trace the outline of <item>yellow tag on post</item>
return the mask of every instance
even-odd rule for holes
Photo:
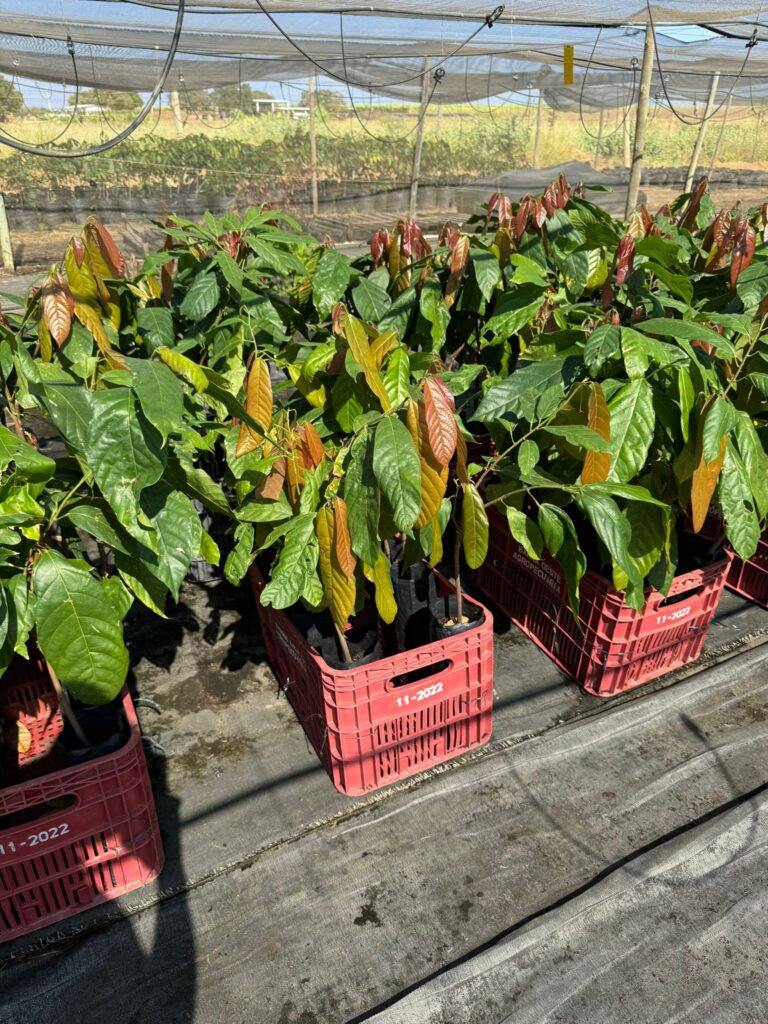
[[[573,85],[574,79],[574,49],[573,45],[568,44],[564,45],[563,62],[563,85]]]

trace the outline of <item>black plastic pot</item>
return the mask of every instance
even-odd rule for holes
[[[437,600],[435,573],[422,561],[409,566],[404,575],[401,575],[399,562],[393,562],[391,569],[391,576],[396,604],[398,609],[393,625],[397,652],[409,650],[423,645],[428,634],[431,615],[430,608]]]
[[[441,640],[474,629],[484,621],[484,613],[481,607],[467,601],[463,602],[462,614],[468,621],[451,625],[446,624],[457,617],[457,602],[455,593],[435,600],[430,611],[430,634],[433,641]]]
[[[313,645],[330,667],[339,670],[345,670],[352,669],[375,662],[382,657],[382,649],[376,630],[359,631],[352,629],[344,633],[352,660],[348,662],[344,661],[341,652],[337,636],[322,638],[319,646]]]
[[[114,752],[122,747],[130,738],[130,730],[122,709],[122,702],[119,698],[109,704],[100,706],[75,705],[73,709],[80,725],[91,745],[83,748],[80,741],[66,717],[64,719],[64,729],[57,743],[67,767],[75,766]]]

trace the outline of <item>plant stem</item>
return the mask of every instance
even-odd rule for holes
[[[53,668],[47,660],[45,664],[55,691],[57,695],[62,714],[72,727],[78,739],[86,748],[92,745],[87,737],[75,715],[70,702],[68,694],[60,682]]]
[[[463,600],[461,584],[461,547],[462,535],[460,527],[456,524],[456,540],[454,548],[454,583],[456,599],[456,624],[460,624],[463,620]]]
[[[342,630],[334,623],[341,652],[345,663],[351,664],[352,660],[346,638],[343,630]]]
[[[97,541],[97,546],[99,555],[100,567],[100,573],[102,578],[106,578],[109,574],[107,558],[107,553],[105,545],[101,541]]]
[[[18,413],[18,407],[16,402],[9,392],[7,385],[5,388],[5,395],[7,402],[8,411],[12,419],[15,432],[21,441],[25,441],[24,433],[22,423]]]

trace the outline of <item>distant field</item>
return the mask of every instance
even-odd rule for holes
[[[154,113],[135,135],[116,149],[98,158],[53,160],[23,155],[0,145],[0,188],[11,194],[33,189],[72,190],[80,186],[129,188],[139,194],[160,187],[199,191],[252,189],[265,196],[290,197],[292,190],[305,191],[310,160],[308,122],[279,115],[241,116],[221,121],[209,114],[188,114],[180,136],[168,110],[157,117]],[[421,176],[434,182],[460,180],[531,165],[536,109],[510,105],[475,104],[431,109],[427,115]],[[409,178],[416,108],[371,107],[359,108],[359,121],[351,111],[318,117],[318,176],[325,181],[367,184],[402,182]],[[717,165],[764,170],[768,156],[761,120],[750,110],[734,112],[724,128],[717,119],[709,126],[700,166],[707,169],[717,148]],[[573,160],[596,161],[596,143],[580,123],[578,115],[547,110],[544,114],[538,161],[539,167]],[[659,109],[652,117],[645,154],[648,166],[679,166],[686,163],[698,129],[682,125],[668,111]],[[101,141],[126,123],[125,115],[108,114],[109,126],[100,114],[79,115],[57,146],[75,148]],[[66,120],[60,117],[33,118],[27,115],[5,125],[17,137],[39,145],[59,133]],[[623,165],[622,111],[606,111],[603,143],[597,163],[601,167]],[[590,115],[587,127],[591,135],[597,132],[597,115]]]

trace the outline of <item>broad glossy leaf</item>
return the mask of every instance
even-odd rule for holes
[[[719,456],[722,438],[728,434],[735,425],[736,411],[729,401],[717,396],[708,405],[703,423],[702,438],[702,452],[705,462],[711,462]]]
[[[495,304],[492,314],[483,328],[483,333],[490,333],[500,340],[505,340],[519,332],[536,314],[544,301],[546,289],[535,285],[523,285],[502,296]]]
[[[470,250],[470,261],[479,289],[486,300],[490,299],[501,277],[501,270],[496,254],[478,248]]]
[[[758,515],[762,521],[768,514],[768,455],[765,451],[749,414],[745,412],[739,412],[736,417],[735,426],[735,436],[739,452],[744,463]]]
[[[432,351],[439,351],[445,338],[446,332],[451,320],[451,314],[443,296],[442,289],[436,278],[428,277],[423,281],[420,296],[420,312],[431,325]]]
[[[173,486],[181,490],[190,497],[199,501],[210,511],[219,513],[232,519],[232,511],[222,488],[203,470],[184,460],[169,457],[164,476]]]
[[[483,422],[490,422],[501,419],[514,419],[525,418],[531,422],[552,412],[578,373],[581,364],[579,359],[558,357],[537,363],[522,364],[509,376],[491,388],[480,403],[473,419]]]
[[[716,354],[722,358],[728,359],[733,357],[734,351],[732,344],[715,331],[701,324],[679,319],[653,318],[645,321],[638,321],[635,325],[635,329],[640,332],[690,341],[702,341],[713,346]]]
[[[95,310],[99,308],[100,295],[98,286],[94,276],[92,264],[89,256],[84,247],[80,245],[80,259],[78,259],[72,243],[67,248],[64,258],[64,262],[67,280],[74,302],[93,306]]]
[[[150,520],[155,533],[155,543],[158,559],[156,573],[176,600],[192,559],[199,552],[202,528],[198,514],[188,498],[162,480],[142,493],[141,507]]]
[[[548,433],[565,438],[573,445],[589,452],[610,454],[610,443],[596,431],[583,424],[569,424],[567,425],[547,425],[545,429]]]
[[[290,524],[290,529],[286,532],[284,544],[270,574],[271,578],[259,597],[262,603],[280,609],[289,607],[297,602],[301,596],[305,587],[308,573],[315,569],[308,564],[306,554],[311,539],[314,535],[315,518],[312,513],[298,515]]]
[[[522,546],[531,559],[538,560],[544,547],[544,539],[539,528],[534,520],[521,511],[509,505],[506,509],[507,520],[512,537]]]
[[[144,340],[148,354],[152,353],[155,349],[161,346],[173,346],[175,338],[172,311],[165,307],[142,307],[137,312],[137,323],[139,332]]]
[[[232,586],[238,586],[248,572],[252,559],[252,552],[254,540],[254,527],[248,523],[241,523],[236,527],[234,535],[235,543],[227,557],[223,570],[226,579]]]
[[[465,559],[470,569],[477,569],[482,565],[487,555],[489,534],[488,519],[482,498],[474,484],[470,483],[464,486],[462,501],[462,541]]]
[[[363,320],[376,323],[389,312],[392,306],[392,302],[386,290],[363,276],[354,286],[351,293],[352,299],[358,314]]]
[[[633,479],[644,466],[654,433],[655,417],[651,386],[644,380],[636,380],[624,385],[614,396],[608,404],[611,418],[611,449],[612,461],[609,478],[624,483]]]
[[[17,477],[29,482],[43,483],[50,479],[56,469],[55,461],[42,454],[35,448],[20,438],[5,427],[0,424],[0,471],[5,471],[12,462],[15,466]]]
[[[741,559],[750,559],[757,549],[761,533],[748,473],[744,463],[731,441],[727,441],[725,455],[717,490],[717,499],[724,518],[726,535],[734,550]]]
[[[375,428],[373,447],[373,471],[382,491],[389,503],[398,529],[406,533],[410,532],[419,515],[421,507],[421,473],[419,457],[408,430],[396,415],[388,415]]]
[[[364,326],[357,318],[346,315],[343,322],[343,333],[353,357],[362,370],[369,388],[378,399],[382,409],[386,413],[390,408],[390,402],[379,371],[374,359]]]
[[[526,439],[520,445],[517,455],[517,460],[522,474],[525,475],[535,468],[540,458],[540,453],[537,443],[531,439]]]
[[[127,367],[134,376],[133,386],[144,414],[149,421],[158,429],[164,442],[173,431],[178,432],[182,421],[183,405],[183,391],[179,380],[169,368],[157,360],[126,358]]]
[[[33,393],[39,396],[51,419],[65,440],[81,453],[85,452],[90,434],[92,418],[94,414],[93,393],[75,383],[48,382],[44,384],[34,386]]]
[[[208,388],[208,379],[202,368],[190,359],[177,351],[161,346],[156,349],[155,354],[164,363],[176,374],[189,382],[199,394]]]
[[[203,321],[216,307],[220,300],[220,291],[216,274],[210,271],[204,271],[196,275],[179,306],[179,310],[182,315],[193,322]]]
[[[110,701],[117,695],[126,678],[129,660],[123,640],[121,623],[114,605],[105,599],[100,583],[92,574],[77,567],[58,553],[49,550],[36,562],[33,573],[33,585],[36,598],[35,616],[37,640],[44,655],[51,664],[62,683],[78,699],[87,703],[100,704]]]
[[[401,346],[395,349],[391,354],[387,362],[383,377],[383,382],[393,409],[398,407],[407,399],[409,392],[410,361],[407,349]]]
[[[584,351],[584,362],[592,373],[598,373],[607,360],[617,357],[621,349],[621,331],[619,327],[611,324],[604,324],[597,327],[588,337]]]
[[[312,282],[313,301],[321,320],[327,319],[336,303],[341,299],[351,278],[351,265],[349,259],[337,250],[332,248],[327,248],[323,253],[316,267]]]
[[[342,498],[337,497],[333,504],[334,552],[337,564],[346,577],[351,580],[354,576],[356,565],[356,560],[351,548],[350,535],[347,518],[347,506]]]
[[[431,450],[437,462],[443,467],[447,467],[456,449],[457,427],[454,415],[454,406],[452,396],[446,396],[445,385],[431,377],[425,377],[423,390],[427,439]]]
[[[419,515],[414,525],[417,529],[427,527],[438,511],[446,491],[448,476],[448,469],[438,463],[429,443],[424,404],[409,400],[406,411],[406,423],[415,448],[419,455],[421,478],[421,506]]]
[[[689,373],[685,367],[679,367],[677,371],[677,377],[678,399],[680,407],[681,430],[684,443],[687,443],[690,435],[690,415],[695,402],[695,394],[692,382]]]
[[[379,521],[380,493],[373,467],[373,436],[367,431],[363,431],[355,440],[352,445],[343,480],[343,491],[346,504],[351,547],[354,552],[364,563],[375,566],[379,550],[378,525]]]
[[[86,499],[74,506],[66,508],[62,517],[70,520],[77,528],[116,551],[120,551],[126,554],[130,553],[132,549],[131,538],[121,532],[119,526],[111,520],[107,511],[108,507],[102,499]]]
[[[585,489],[578,498],[578,502],[588,517],[593,528],[607,549],[614,564],[621,569],[632,586],[637,587],[642,586],[642,579],[631,557],[629,550],[631,535],[631,526],[612,497]]]

